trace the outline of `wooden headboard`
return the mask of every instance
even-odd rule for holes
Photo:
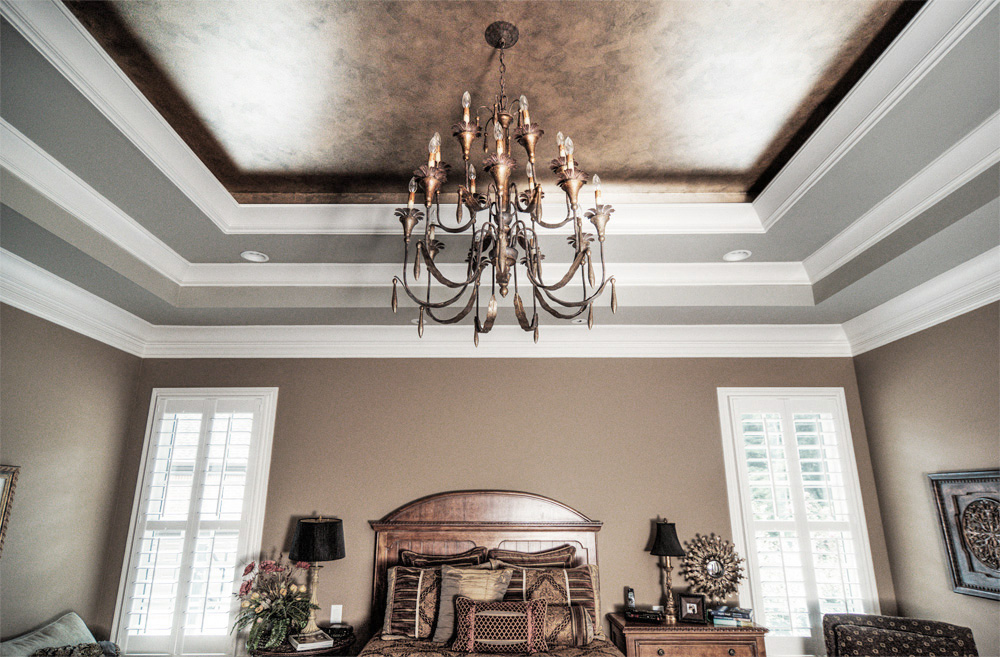
[[[538,551],[568,543],[576,547],[576,565],[597,564],[597,534],[602,524],[559,502],[539,495],[524,492],[497,490],[467,490],[442,493],[424,497],[404,505],[377,521],[369,521],[376,533],[372,605],[373,628],[380,625],[384,609],[388,568],[399,564],[400,550],[410,550],[431,554],[456,554],[477,546],[528,551]]]

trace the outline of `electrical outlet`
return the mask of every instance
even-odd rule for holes
[[[331,605],[330,618],[330,623],[335,624],[342,623],[343,611],[343,605]]]

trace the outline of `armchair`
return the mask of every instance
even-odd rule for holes
[[[823,618],[824,636],[828,657],[903,655],[914,657],[937,656],[960,657],[979,657],[971,629],[943,622],[875,615],[853,614],[826,614]]]

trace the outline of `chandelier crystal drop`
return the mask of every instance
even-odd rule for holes
[[[570,320],[587,313],[589,328],[594,324],[593,303],[610,284],[612,313],[617,311],[615,278],[607,275],[604,252],[605,228],[614,208],[602,203],[600,177],[593,176],[594,206],[580,216],[579,192],[591,179],[576,160],[574,141],[559,131],[557,138],[558,155],[548,164],[565,199],[566,217],[550,224],[541,219],[543,194],[536,165],[536,146],[545,131],[531,120],[526,95],[509,101],[505,88],[504,51],[517,43],[517,27],[501,20],[486,28],[486,41],[499,52],[499,91],[491,107],[484,106],[473,111],[470,92],[462,94],[462,120],[451,127],[461,149],[464,164],[459,168],[465,184],[458,187],[455,222],[445,222],[441,216],[440,195],[451,167],[441,160],[441,135],[435,132],[428,144],[428,162],[412,173],[407,206],[395,209],[403,230],[404,252],[402,276],[393,277],[392,310],[398,311],[397,285],[419,308],[418,333],[422,338],[425,317],[442,324],[458,323],[471,313],[474,317],[474,343],[478,346],[480,333],[490,333],[498,316],[497,293],[506,298],[513,287],[513,309],[520,328],[539,339],[539,307],[556,318]],[[543,275],[543,255],[539,246],[540,229],[557,229],[571,223],[572,233],[567,239],[573,257],[570,266],[556,278]],[[452,280],[440,270],[434,259],[446,248],[435,233],[468,234],[470,241],[464,279]],[[470,159],[474,143],[482,136],[482,168],[492,180],[477,192],[477,169]],[[519,166],[511,151],[511,137],[524,149],[526,185],[522,192],[514,179]],[[583,217],[588,218],[596,233],[597,255],[594,251],[595,234],[584,230]],[[520,292],[530,287],[530,315]],[[414,206],[418,190],[423,190],[423,209]],[[600,279],[595,274],[595,257],[600,259]],[[424,264],[427,270],[426,284],[419,282]],[[445,317],[443,310],[453,305],[457,309]],[[436,294],[435,282],[448,291]],[[412,282],[408,274],[412,252]],[[486,220],[478,220],[479,213],[486,211]],[[481,315],[482,300],[486,299],[485,314]],[[422,235],[413,233],[422,224]]]

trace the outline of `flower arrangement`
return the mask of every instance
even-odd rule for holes
[[[307,562],[286,563],[282,558],[278,560],[264,560],[259,563],[251,562],[244,570],[242,583],[237,596],[241,602],[233,630],[241,631],[249,627],[246,647],[251,651],[274,648],[280,645],[288,635],[298,632],[308,621],[312,609],[319,608],[312,604],[306,586],[295,582],[296,576],[310,567]]]

